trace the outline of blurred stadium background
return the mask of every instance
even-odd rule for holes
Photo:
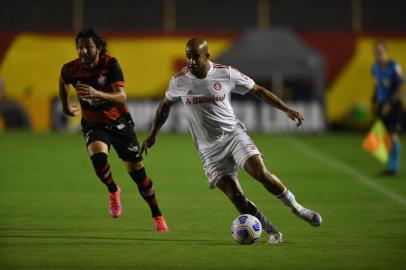
[[[390,55],[404,67],[406,66],[406,2],[399,0],[387,0],[384,5],[380,0],[312,0],[306,1],[284,0],[261,0],[207,1],[167,0],[141,1],[66,0],[62,1],[43,0],[25,1],[21,0],[9,1],[1,0],[0,5],[0,75],[1,81],[0,130],[24,127],[40,132],[78,128],[78,120],[69,122],[60,112],[57,83],[61,65],[76,57],[74,33],[85,26],[96,27],[107,39],[110,53],[118,58],[125,73],[131,112],[145,117],[136,117],[137,130],[142,131],[147,129],[158,99],[163,95],[170,76],[184,64],[184,43],[190,36],[199,35],[206,37],[209,41],[212,59],[235,66],[252,77],[258,82],[273,89],[286,100],[297,105],[303,111],[307,122],[298,132],[321,132],[333,127],[366,128],[371,120],[370,108],[373,84],[370,71],[373,62],[372,45],[375,40],[384,40],[388,44]],[[272,109],[257,104],[255,99],[236,99],[237,113],[251,130],[266,132],[290,131],[292,127]],[[166,125],[166,131],[187,131],[186,120],[181,109],[175,110],[171,122]]]
[[[374,82],[371,76],[374,41],[386,41],[390,55],[406,69],[406,0],[163,0],[0,0],[0,269],[302,269],[402,269],[406,263],[406,184],[403,170],[398,178],[390,179],[377,176],[383,166],[361,149],[361,141],[372,122],[371,103]],[[152,231],[148,210],[113,150],[109,158],[114,177],[123,189],[124,214],[119,220],[108,217],[105,187],[98,182],[86,153],[79,125],[80,117],[67,118],[62,114],[58,97],[58,78],[63,64],[77,57],[74,38],[77,31],[88,26],[96,28],[107,40],[109,53],[117,57],[124,71],[130,110],[133,115],[140,142],[144,139],[159,100],[163,95],[170,77],[184,64],[184,45],[189,38],[198,35],[208,39],[212,60],[233,65],[261,84],[272,89],[304,114],[305,124],[298,129],[282,114],[259,102],[250,95],[233,97],[235,112],[248,128],[271,170],[277,173],[303,203],[319,211],[325,220],[322,227],[315,229],[296,219],[258,184],[254,182],[244,173],[240,174],[241,183],[247,194],[284,233],[285,244],[268,249],[261,243],[248,247],[235,246],[229,234],[229,227],[237,212],[219,191],[209,191],[200,161],[191,141],[182,105],[177,104],[156,144],[145,161],[147,170],[154,180],[159,200],[171,230],[169,234],[157,234]],[[404,131],[400,139],[406,145]]]

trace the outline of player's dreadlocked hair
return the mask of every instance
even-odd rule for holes
[[[89,27],[82,30],[77,34],[76,39],[76,46],[78,43],[79,39],[83,38],[88,39],[86,38],[91,38],[96,45],[99,50],[100,48],[100,55],[104,55],[106,53],[107,49],[107,44],[105,40],[101,37],[101,35],[92,28]]]

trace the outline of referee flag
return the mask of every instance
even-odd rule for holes
[[[391,141],[388,133],[382,121],[380,120],[376,120],[373,125],[371,129],[368,133],[364,139],[362,143],[362,148],[368,152],[382,163],[386,163],[388,160],[388,154],[391,148]]]

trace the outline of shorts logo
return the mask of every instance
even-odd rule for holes
[[[215,84],[214,82],[214,89],[218,91],[220,91],[222,87],[221,83],[220,82],[216,82]]]
[[[118,127],[116,128],[120,130],[124,128],[125,126],[125,124],[121,123],[115,127]]]
[[[138,146],[134,145],[135,146],[129,146],[128,149],[129,151],[134,152],[138,152]]]

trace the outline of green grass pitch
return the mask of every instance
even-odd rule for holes
[[[402,269],[406,263],[406,204],[406,173],[395,179],[377,176],[382,166],[360,149],[361,134],[348,134],[293,136],[257,135],[252,136],[264,156],[268,168],[279,176],[295,194],[298,201],[322,214],[324,222],[320,228],[314,228],[297,218],[259,184],[241,172],[240,181],[247,195],[283,233],[285,242],[275,246],[265,245],[265,235],[253,246],[241,246],[233,242],[229,229],[232,221],[238,214],[226,197],[218,190],[209,190],[200,160],[189,135],[159,135],[157,142],[145,161],[147,170],[155,184],[158,199],[171,231],[167,235],[153,232],[149,210],[113,150],[110,155],[113,177],[122,188],[123,216],[114,220],[108,215],[106,189],[95,176],[85,150],[84,141],[80,135],[53,134],[37,135],[26,133],[6,133],[0,135],[0,269],[278,269]],[[406,170],[405,158],[406,137],[403,137],[403,169]]]

